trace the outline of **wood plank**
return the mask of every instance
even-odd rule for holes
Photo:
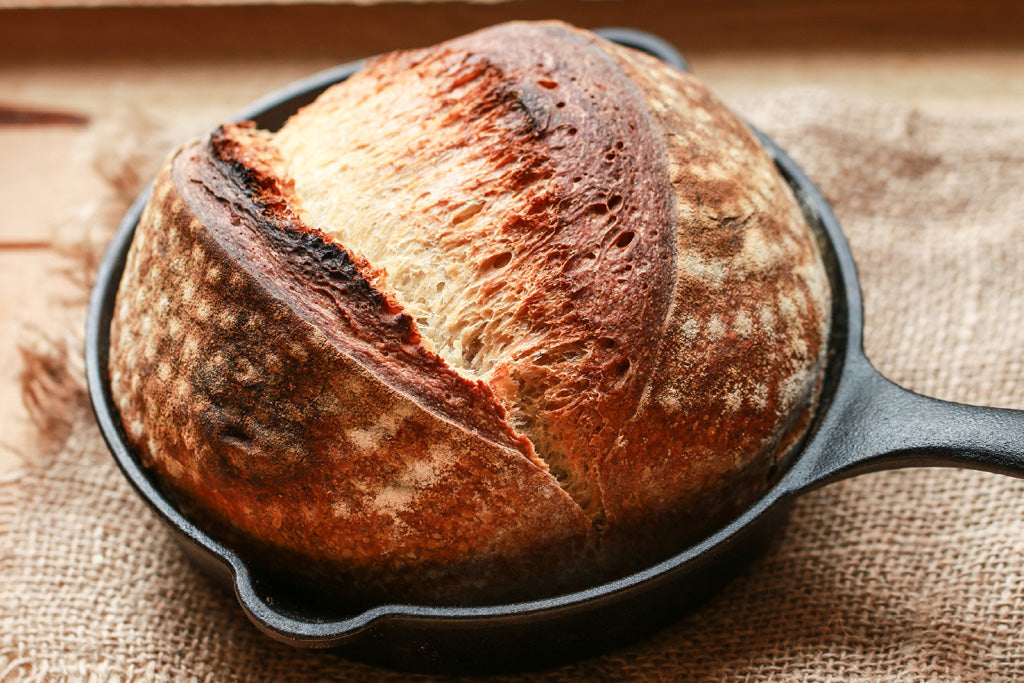
[[[0,214],[0,243],[10,248],[39,249],[48,246],[53,232],[72,219],[74,212],[102,192],[104,185],[82,157],[80,147],[85,134],[81,128],[72,126],[0,126],[0,149],[4,150],[4,162],[0,163],[0,201],[5,209]]]
[[[985,116],[1024,116],[1024,49],[1000,51],[981,49],[950,52],[945,50],[840,52],[814,57],[800,52],[751,54],[715,53],[694,53],[688,57],[694,71],[726,101],[738,96],[771,92],[780,88],[821,87],[854,99],[891,103],[916,107],[928,113]]]
[[[844,49],[994,49],[1024,44],[1024,4],[1013,0],[968,1],[964,0],[836,0],[828,3],[815,0],[755,0],[675,2],[671,0],[636,0],[632,2],[585,2],[578,0],[550,0],[546,2],[449,3],[297,4],[284,7],[254,3],[232,7],[219,0],[212,6],[111,7],[67,9],[7,9],[0,24],[0,51],[24,64],[74,55],[86,60],[187,58],[197,60],[304,54],[343,59],[394,48],[429,44],[479,27],[505,20],[560,18],[582,26],[626,25],[657,32],[689,51],[728,52],[813,50],[832,53]],[[112,5],[126,4],[121,0],[109,0]],[[86,0],[104,5],[108,0]],[[13,0],[32,4],[38,0]]]

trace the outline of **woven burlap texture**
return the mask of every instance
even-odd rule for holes
[[[760,559],[708,603],[651,638],[607,655],[530,676],[531,680],[983,681],[1024,680],[1024,484],[1011,478],[951,469],[875,473],[832,485],[801,497],[785,530]],[[1024,120],[927,116],[903,107],[857,102],[819,90],[792,90],[732,104],[791,153],[831,200],[858,260],[866,304],[866,349],[877,366],[891,378],[917,391],[949,399],[1024,409]],[[47,425],[62,437],[16,480],[0,486],[0,680],[430,680],[343,659],[330,653],[294,650],[265,638],[250,625],[230,596],[214,587],[186,560],[163,527],[131,491],[108,456],[80,391],[77,364],[66,365],[57,350],[36,358],[39,387],[56,387]]]

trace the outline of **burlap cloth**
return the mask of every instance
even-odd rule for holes
[[[531,677],[540,680],[951,680],[974,681],[1024,680],[1024,483],[1000,476],[946,469],[878,473],[833,485],[802,497],[785,532],[757,562],[702,608],[640,644]],[[790,151],[831,200],[852,244],[866,297],[868,354],[887,375],[913,389],[948,399],[1024,408],[1024,116],[1013,120],[937,117],[897,107],[853,102],[822,91],[790,91],[733,105]],[[0,680],[200,680],[417,679],[323,653],[294,650],[259,635],[232,601],[194,569],[115,469],[86,408],[74,343],[54,342],[27,355],[26,396],[41,426],[40,448],[20,475],[0,485]],[[141,151],[173,135],[155,128],[126,142],[123,129],[101,159],[115,191],[100,209],[104,235],[153,160]],[[96,251],[82,246],[77,255],[88,260]]]

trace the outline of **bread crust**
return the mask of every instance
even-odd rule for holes
[[[357,358],[304,316],[305,297],[290,297],[278,280],[269,285],[271,259],[306,260],[332,280],[317,285],[359,290],[345,304],[390,307],[353,272],[343,273],[344,250],[298,228],[277,243],[232,231],[275,231],[251,193],[259,184],[251,175],[234,187],[191,174],[174,181],[174,170],[199,162],[214,175],[223,164],[200,147],[182,151],[157,179],[152,200],[141,218],[126,266],[112,327],[111,385],[129,441],[168,492],[217,532],[246,542],[238,551],[276,570],[320,582],[355,600],[404,599],[443,603],[513,599],[543,577],[573,573],[566,559],[583,551],[589,525],[584,515],[544,468],[510,444],[491,441],[465,423],[452,423],[425,402],[381,380],[377,368]],[[247,261],[241,251],[259,249],[261,262]]]
[[[759,496],[808,427],[826,350],[830,295],[820,256],[797,202],[750,131],[693,77],[561,23],[500,25],[432,48],[383,57],[288,122],[285,137],[338,108],[363,106],[398,74],[412,70],[440,91],[469,84],[490,109],[476,117],[442,98],[428,99],[420,118],[444,114],[455,120],[443,143],[457,149],[473,143],[517,208],[484,213],[465,238],[508,245],[508,267],[479,296],[513,300],[512,327],[520,331],[481,378],[468,377],[434,352],[377,267],[312,224],[270,133],[228,126],[178,152],[164,167],[136,231],[117,300],[111,333],[111,384],[129,442],[158,481],[183,507],[264,567],[298,576],[352,599],[464,604],[542,597],[629,571],[681,548]],[[391,162],[418,170],[436,153],[428,144],[420,159],[414,149]]]
[[[814,237],[793,194],[752,132],[693,76],[675,70],[648,55],[606,44],[647,102],[665,150],[674,205],[676,273],[656,359],[632,418],[624,422],[615,447],[599,460],[604,490],[618,492],[605,498],[608,514],[620,524],[602,539],[609,556],[623,555],[638,544],[657,555],[670,552],[742,510],[763,492],[783,467],[809,426],[825,364],[831,301],[829,284]],[[658,453],[657,467],[635,457],[635,453]]]

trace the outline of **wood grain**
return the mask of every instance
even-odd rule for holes
[[[1024,46],[1024,4],[1013,0],[948,0],[836,1],[792,0],[737,0],[732,2],[653,0],[586,2],[575,0],[552,0],[548,2],[446,3],[389,2],[362,4],[287,4],[245,2],[243,6],[231,6],[223,0],[194,0],[188,3],[153,2],[153,6],[126,7],[124,0],[86,0],[81,4],[107,7],[75,7],[82,0],[13,0],[37,7],[68,6],[64,9],[6,10],[0,23],[0,56],[13,57],[22,64],[72,57],[90,62],[108,59],[182,59],[194,61],[252,56],[279,57],[299,54],[351,58],[397,48],[423,46],[504,20],[560,18],[583,27],[626,25],[658,33],[688,52],[770,52],[808,51],[834,53],[846,50],[997,49]]]

